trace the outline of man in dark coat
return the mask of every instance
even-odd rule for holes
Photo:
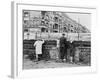
[[[66,49],[67,51],[66,46],[66,41],[65,34],[62,34],[62,37],[60,39],[60,59],[63,61],[66,56],[67,59],[66,54],[67,56],[67,53]]]

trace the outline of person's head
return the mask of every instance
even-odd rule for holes
[[[41,41],[40,37],[39,39],[36,40]]]
[[[63,32],[62,36],[65,37],[65,34]]]

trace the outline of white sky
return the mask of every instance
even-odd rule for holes
[[[70,18],[78,22],[78,17],[80,21],[79,20],[80,24],[81,24],[87,28],[91,31],[91,14],[84,14],[80,13],[82,14],[78,13],[66,13]]]

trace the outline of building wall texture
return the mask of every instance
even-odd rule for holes
[[[53,33],[51,32],[56,33],[64,33],[62,32],[69,33],[90,33],[90,32],[86,27],[82,25],[78,22],[77,22],[69,17],[67,14],[67,13],[62,12],[48,11],[31,11],[25,10],[27,11],[23,11],[23,23],[24,29],[28,29],[29,30],[30,28],[35,29],[33,28],[38,28],[40,32],[48,32]]]

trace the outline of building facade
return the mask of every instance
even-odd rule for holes
[[[84,26],[72,19],[67,15],[67,13],[62,12],[48,11],[32,11],[24,10],[23,13],[23,23],[24,31],[30,31],[30,29],[30,27],[32,31],[32,29],[36,29],[40,31],[38,32],[42,32],[55,33],[63,33],[61,32],[70,33],[90,33],[90,31]]]

